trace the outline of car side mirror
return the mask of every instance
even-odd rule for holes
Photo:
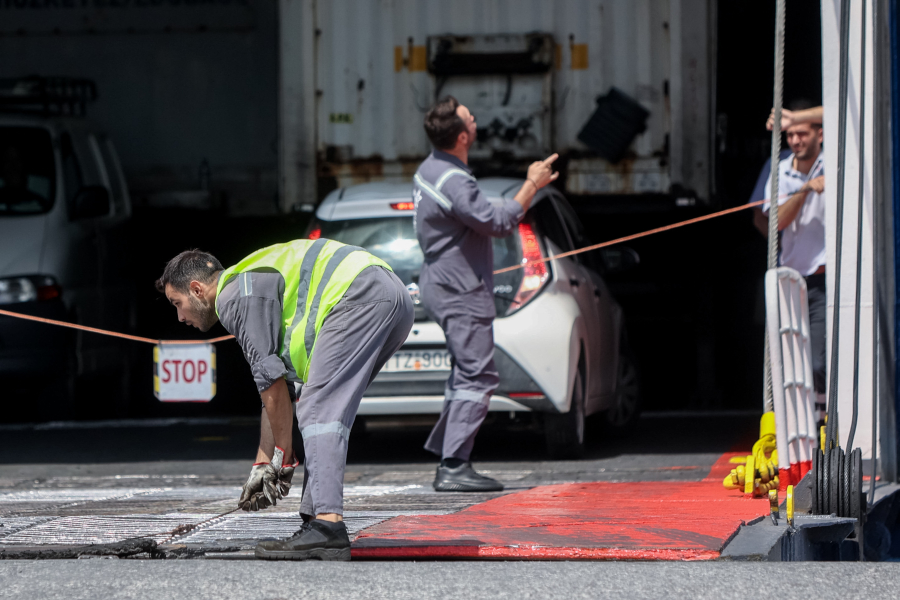
[[[601,250],[601,254],[607,274],[612,274],[621,273],[632,269],[640,264],[640,258],[636,251],[628,247],[614,247]]]
[[[77,220],[106,216],[110,213],[111,207],[109,192],[104,186],[85,186],[78,190],[74,199],[74,203],[73,218]]]

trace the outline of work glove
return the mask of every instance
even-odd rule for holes
[[[250,476],[242,489],[242,493],[239,500],[239,507],[246,511],[255,511],[262,510],[271,506],[275,502],[269,502],[263,491],[264,487],[263,481],[265,473],[269,463],[255,463],[252,467]]]
[[[262,479],[263,493],[266,499],[271,505],[275,505],[277,500],[287,496],[291,487],[291,483],[295,468],[300,464],[294,455],[291,463],[285,464],[284,457],[284,451],[280,448],[276,447],[271,462],[264,467]]]

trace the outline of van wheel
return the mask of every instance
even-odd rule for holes
[[[583,365],[581,361],[576,372],[569,412],[561,414],[544,414],[544,428],[547,451],[550,457],[554,459],[576,459],[582,457],[585,451],[585,378],[583,372]]]
[[[641,413],[642,403],[639,376],[634,360],[627,347],[623,345],[619,360],[615,398],[615,405],[604,413],[604,428],[608,434],[614,437],[623,437],[633,432],[637,425]]]

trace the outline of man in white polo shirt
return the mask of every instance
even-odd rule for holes
[[[824,159],[822,151],[823,131],[820,123],[806,122],[794,124],[787,128],[786,135],[792,154],[779,163],[778,222],[781,243],[780,264],[793,268],[806,277],[808,292],[813,375],[815,391],[823,395],[826,387],[825,333],[826,309],[825,275],[826,269],[825,230]],[[765,199],[771,198],[771,175],[765,189]],[[799,102],[789,107],[795,111],[809,107]],[[763,208],[766,214],[769,208],[767,203]]]

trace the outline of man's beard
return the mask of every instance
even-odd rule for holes
[[[192,310],[195,316],[196,325],[202,332],[206,332],[215,324],[217,317],[211,303],[191,295],[189,297]]]
[[[806,147],[805,151],[804,151],[796,156],[801,160],[809,160],[814,159],[818,156],[819,152],[819,148],[812,145]]]

